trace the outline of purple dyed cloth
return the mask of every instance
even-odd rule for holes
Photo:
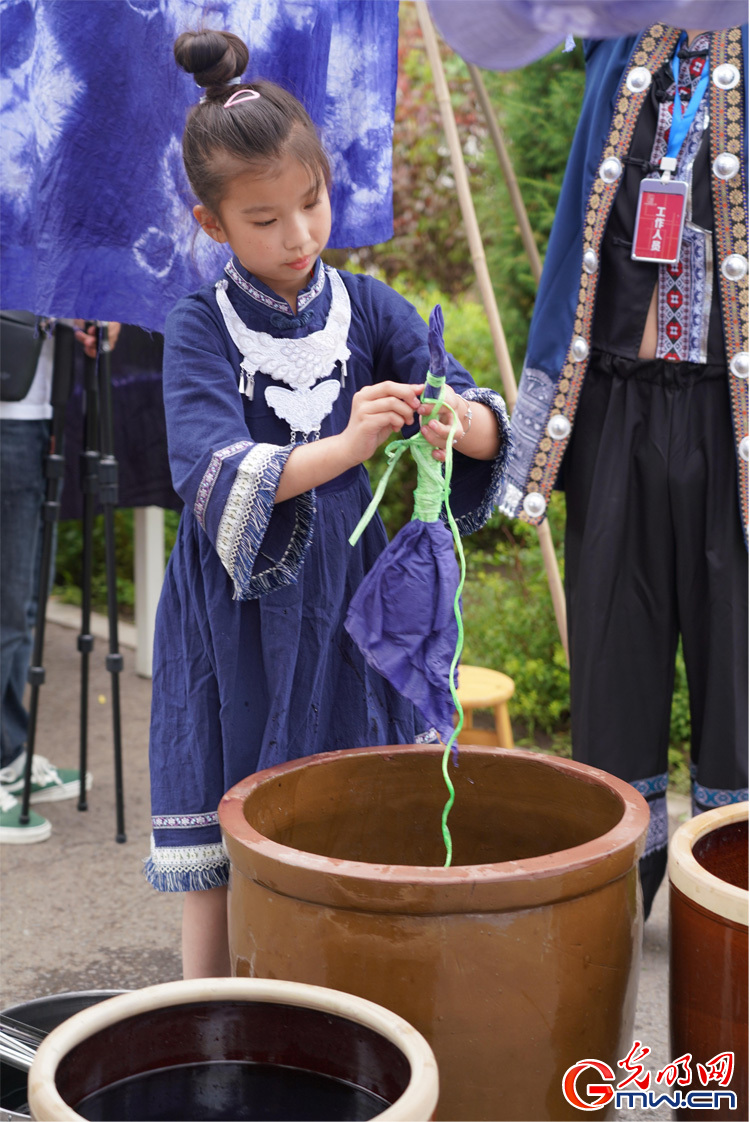
[[[658,21],[673,27],[713,30],[737,26],[747,21],[747,0],[598,0],[557,0],[553,3],[531,0],[428,0],[431,15],[444,40],[467,61],[488,69],[509,70],[521,67],[555,49],[570,35],[587,39],[617,38],[636,33]]]
[[[367,662],[417,707],[427,722],[436,728],[445,744],[452,734],[454,706],[449,687],[449,674],[458,638],[458,629],[454,611],[454,600],[459,581],[459,572],[451,532],[442,521],[428,522],[413,520],[400,530],[369,572],[352,599],[345,623],[346,629],[362,651]]]
[[[431,457],[431,447],[418,433],[407,443],[418,464],[418,474],[414,519],[397,533],[361,583],[350,604],[344,625],[366,659],[390,684],[413,703],[446,744],[453,731],[454,704],[450,688],[450,673],[458,642],[458,624],[455,611],[455,597],[461,579],[451,531],[440,518],[444,488],[442,469]],[[448,370],[448,357],[443,340],[444,320],[439,304],[430,313],[428,332],[431,375],[444,380]]]
[[[448,357],[444,342],[444,318],[440,305],[435,305],[430,314],[428,326],[428,344],[430,355],[430,372],[433,376],[446,379],[448,367]]]

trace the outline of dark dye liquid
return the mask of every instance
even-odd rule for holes
[[[96,1122],[205,1122],[336,1122],[370,1120],[391,1105],[380,1096],[348,1082],[329,1076],[292,1067],[237,1061],[218,1061],[189,1065],[177,1065],[132,1076],[103,1088],[84,1098],[74,1109],[84,1118]]]
[[[748,821],[727,824],[712,831],[700,838],[692,848],[693,855],[699,864],[710,873],[729,884],[747,890],[748,886]]]

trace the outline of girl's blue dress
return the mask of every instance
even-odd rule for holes
[[[182,300],[168,317],[165,334],[164,387],[170,461],[174,485],[185,505],[159,604],[155,637],[150,752],[153,836],[146,876],[158,890],[199,890],[227,882],[228,862],[222,848],[216,808],[224,792],[247,775],[293,758],[341,748],[414,742],[427,729],[417,710],[367,664],[342,625],[353,593],[388,541],[381,519],[375,517],[353,549],[347,540],[372,496],[367,473],[362,464],[317,489],[276,505],[273,500],[284,465],[295,444],[343,431],[349,420],[352,395],[365,385],[385,380],[420,383],[428,370],[427,327],[411,304],[370,276],[341,273],[317,262],[310,285],[300,294],[297,313],[233,259],[226,278]],[[496,461],[482,462],[455,454],[451,506],[463,534],[482,526],[498,497],[507,439]],[[491,406],[505,438],[508,424],[503,400],[493,391],[478,389],[469,374],[451,357],[447,379],[458,393]]]

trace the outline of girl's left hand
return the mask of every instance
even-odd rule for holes
[[[447,408],[446,404],[452,407],[458,417],[458,426],[454,432],[453,441],[455,446],[468,430],[466,418],[470,403],[460,396],[446,383],[445,387],[444,404],[437,417],[427,424],[423,423],[424,416],[429,414],[432,410],[433,406],[429,404],[420,404],[418,411],[421,416],[420,422],[422,435],[433,447],[433,458],[441,462],[445,462],[445,450],[454,418],[453,413]]]

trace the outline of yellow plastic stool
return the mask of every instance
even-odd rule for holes
[[[494,670],[474,666],[460,665],[457,692],[464,714],[464,725],[457,739],[459,743],[497,746],[514,748],[513,734],[508,709],[508,702],[515,692],[515,683],[509,676]],[[495,717],[495,730],[476,729],[473,723],[473,709],[493,708]]]

